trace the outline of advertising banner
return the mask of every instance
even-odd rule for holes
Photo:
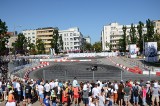
[[[137,51],[136,44],[130,44],[129,47],[130,58],[136,58],[137,56],[137,52],[136,49]]]
[[[145,42],[145,61],[150,62],[158,62],[157,49],[157,42]]]

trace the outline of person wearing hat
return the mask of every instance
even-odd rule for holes
[[[41,105],[42,104],[44,97],[44,91],[43,82],[40,82],[40,85],[38,85],[38,91],[39,95],[38,93],[40,100]]]
[[[83,104],[85,104],[85,106],[88,106],[89,102],[89,90],[87,86],[87,84],[86,82],[83,86],[83,96],[82,94],[83,100]]]
[[[80,90],[78,86],[78,84],[72,88],[73,92],[73,94],[75,105],[78,104],[78,99],[80,95],[79,94]]]
[[[11,90],[9,92],[8,99],[8,103],[7,101],[6,106],[16,106],[15,98],[14,97],[13,92],[15,91]]]
[[[152,106],[156,105],[154,103],[156,99],[156,102],[157,106],[159,106],[159,98],[160,88],[158,87],[158,83],[156,81],[154,84],[154,88],[153,86],[151,90],[152,94]]]

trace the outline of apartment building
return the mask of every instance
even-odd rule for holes
[[[58,30],[58,28],[48,27],[44,27],[46,28],[40,28],[36,29],[36,38],[39,39],[40,39],[44,42],[45,46],[45,52],[48,53],[50,52],[51,45],[51,41],[53,38],[53,34],[54,30]]]
[[[28,42],[35,44],[36,44],[36,30],[23,30],[22,32],[25,37],[26,37]]]
[[[154,20],[153,23],[154,21],[154,26],[158,34],[159,33],[160,35],[160,20]]]
[[[90,36],[86,36],[85,38],[84,36],[85,41],[90,44],[91,44],[91,40]]]
[[[78,27],[73,27],[75,28],[70,28],[66,30],[59,30],[59,36],[62,36],[63,44],[63,50],[66,52],[80,52],[82,45],[83,39],[82,41],[83,36],[81,32],[80,32]]]
[[[109,46],[106,46],[106,42],[108,45],[111,45],[111,50],[114,51],[119,51],[120,47],[119,46],[119,39],[121,39],[123,34],[123,30],[122,29],[124,25],[120,25],[120,24],[116,22],[117,23],[112,23],[108,25],[104,26],[103,25],[103,29],[101,33],[101,34],[102,50],[105,51],[109,51],[110,47],[109,49]],[[129,37],[131,25],[125,25],[127,28],[126,32],[126,36]],[[143,28],[143,33],[146,33],[147,29],[145,28]],[[138,35],[137,29],[135,28],[136,30],[136,35]],[[138,25],[134,24],[135,27],[137,27],[137,26]],[[128,45],[127,48],[128,50]]]

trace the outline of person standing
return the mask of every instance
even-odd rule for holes
[[[50,86],[48,82],[48,80],[47,80],[44,86],[45,91],[45,95],[51,96],[50,95]]]
[[[147,91],[145,86],[142,86],[141,93],[141,95],[140,95],[142,99],[142,104],[145,106],[146,104],[146,97]]]
[[[76,77],[75,76],[73,82],[72,86],[75,87],[78,85],[78,82]]]
[[[30,86],[30,82],[28,82],[25,88],[25,97],[27,100],[28,106],[32,105],[31,104],[31,100],[32,96],[31,93],[32,87]]]
[[[40,85],[38,85],[38,90],[40,101],[41,105],[43,103],[44,95],[44,91],[43,82],[40,82]]]
[[[154,106],[155,104],[154,103],[156,99],[156,105],[157,106],[159,106],[159,96],[160,90],[158,86],[158,83],[154,83],[154,88],[153,86],[151,90],[152,94],[152,106]]]
[[[83,87],[83,96],[82,94],[83,100],[83,104],[85,104],[85,106],[88,106],[89,102],[89,89],[87,88],[87,84],[84,84]]]
[[[135,82],[135,86],[132,87],[133,100],[135,106],[138,106],[139,100],[139,87],[138,82]]]
[[[79,89],[78,85],[75,87],[73,87],[73,94],[75,105],[79,104],[78,103],[79,93]]]
[[[128,82],[126,82],[124,89],[124,99],[126,106],[129,106],[129,102],[131,95],[131,90],[129,86],[128,87]]]
[[[19,103],[21,98],[21,90],[20,81],[17,81],[16,86],[18,97],[17,96],[18,100],[17,102]]]

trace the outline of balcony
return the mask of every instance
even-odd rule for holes
[[[37,31],[37,36],[42,35],[53,35],[53,32],[49,32],[39,33]]]
[[[47,39],[45,40],[49,39],[53,39],[53,37],[38,37],[37,35],[37,38],[43,39]]]

